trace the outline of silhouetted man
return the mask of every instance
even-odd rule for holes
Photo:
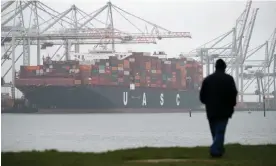
[[[221,157],[224,153],[224,139],[226,127],[228,123],[228,119],[231,118],[234,111],[234,107],[236,104],[237,93],[238,94],[235,83],[233,77],[225,73],[226,65],[222,59],[218,59],[215,66],[216,70],[214,73],[206,77],[203,81],[202,86],[200,92],[200,101],[205,105],[208,119],[213,140],[213,142],[210,148],[210,153],[212,157]]]

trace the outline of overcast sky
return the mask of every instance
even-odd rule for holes
[[[154,49],[159,49],[164,50],[171,55],[175,55],[181,52],[187,52],[212,39],[230,30],[235,25],[235,21],[245,8],[246,1],[192,1],[170,0],[117,0],[113,0],[112,3],[134,14],[168,29],[172,31],[178,31],[191,32],[192,36],[192,39],[165,39],[159,42],[157,46],[151,45],[148,51],[152,51]],[[252,8],[260,8],[258,13],[252,38],[251,46],[252,48],[262,43],[269,38],[272,33],[274,28],[276,28],[276,1],[253,1]],[[64,11],[70,7],[73,4],[85,11],[89,13],[97,9],[106,4],[103,0],[94,0],[88,1],[82,0],[76,1],[70,0],[68,1],[61,1],[57,2],[51,1],[45,1],[45,3],[59,11]],[[122,21],[126,21],[120,16],[114,14],[114,26],[119,28]],[[135,19],[128,17],[135,24]]]
[[[152,52],[156,50],[163,50],[169,54],[169,56],[175,56],[182,52],[188,52],[193,49],[216,37],[229,31],[233,28],[237,19],[241,14],[245,8],[246,1],[198,1],[168,0],[112,0],[111,2],[115,5],[129,12],[170,30],[180,32],[191,32],[192,36],[192,39],[164,39],[156,45],[116,45],[117,51],[126,51],[130,49],[138,51],[147,51]],[[251,9],[256,8],[260,8],[257,17],[251,42],[250,48],[254,48],[268,40],[276,26],[276,1],[253,1]],[[44,3],[58,11],[62,12],[68,9],[74,4],[87,13],[90,13],[99,8],[105,5],[107,1],[99,0],[78,0],[54,1],[41,1]],[[114,27],[120,29],[131,32],[132,25],[126,25],[126,21],[119,15],[114,14]],[[264,55],[264,49],[253,57],[255,59],[263,59]],[[42,55],[46,55],[55,51],[54,49],[42,51]],[[31,64],[36,64],[36,57],[32,56]],[[136,24],[135,19],[128,17],[134,24]],[[83,48],[80,52],[87,52],[87,48]],[[34,55],[36,51],[32,49],[32,55]],[[141,22],[139,27],[144,28]],[[252,9],[250,13],[251,16]]]

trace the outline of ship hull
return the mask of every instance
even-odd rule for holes
[[[159,88],[144,88],[136,87],[133,91],[126,87],[94,86],[81,86],[73,87],[51,86],[43,86],[39,87],[23,86],[25,87],[17,87],[24,95],[27,100],[28,105],[32,108],[37,108],[39,112],[53,112],[60,113],[64,112],[75,113],[94,113],[98,112],[107,113],[128,113],[137,113],[141,112],[145,113],[172,112],[182,112],[191,109],[199,108],[201,104],[200,104],[198,96],[198,91],[185,91],[171,90]]]

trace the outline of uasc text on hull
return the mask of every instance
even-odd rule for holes
[[[94,87],[88,86],[70,87],[52,86],[44,87],[27,88],[23,87],[19,90],[23,91],[30,106],[35,107],[41,109],[49,109],[53,108],[60,109],[116,109],[131,108],[135,109],[139,108],[164,109],[190,109],[198,107],[200,104],[198,98],[198,91],[185,91],[171,90],[151,88],[137,88],[134,90],[130,90],[129,88],[125,87],[98,86]]]

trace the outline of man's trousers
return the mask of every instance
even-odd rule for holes
[[[219,119],[213,120],[209,119],[209,123],[212,136],[213,142],[210,148],[210,152],[211,156],[215,157],[219,157],[223,155],[225,150],[224,149],[224,141],[226,128],[228,123],[228,119]]]

